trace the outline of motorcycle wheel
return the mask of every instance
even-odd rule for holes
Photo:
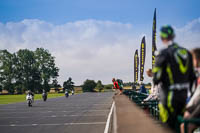
[[[46,98],[42,99],[45,101],[48,99]]]
[[[30,100],[28,103],[29,108],[30,107],[32,106]]]

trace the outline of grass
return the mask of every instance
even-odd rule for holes
[[[26,94],[21,94],[23,95],[0,95],[0,104],[7,104],[21,102],[25,102],[26,100]],[[48,98],[53,98],[57,97],[64,96],[64,93],[49,93],[48,96]],[[39,100],[42,99],[42,94],[35,94],[34,98],[35,100]]]

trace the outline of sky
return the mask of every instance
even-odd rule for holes
[[[200,46],[200,8],[199,10],[200,0],[170,0],[166,1],[156,0],[0,0],[0,49],[6,49],[12,52],[16,52],[17,50],[26,48],[34,50],[38,47],[42,47],[49,50],[55,58],[56,64],[60,69],[58,81],[59,80],[60,85],[70,77],[72,77],[73,81],[78,85],[82,84],[86,79],[102,80],[104,84],[111,83],[111,79],[114,77],[123,79],[126,82],[133,81],[133,58],[135,50],[140,48],[141,38],[146,35],[147,55],[145,66],[145,70],[151,67],[151,50],[152,22],[154,9],[157,8],[157,45],[159,49],[162,48],[162,44],[159,38],[159,30],[162,25],[169,24],[174,27],[176,35],[176,41],[181,45],[189,49]],[[148,78],[145,73],[145,78],[144,82],[151,82],[151,78]]]

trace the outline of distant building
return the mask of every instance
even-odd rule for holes
[[[50,89],[50,93],[61,92],[63,92],[63,88],[59,87],[61,88],[52,88]]]
[[[6,90],[2,90],[0,93],[1,94],[8,94],[8,91]]]

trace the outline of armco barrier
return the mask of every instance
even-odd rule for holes
[[[188,133],[187,127],[188,129],[188,124],[193,124],[200,125],[200,119],[183,119],[183,117],[182,116],[178,116],[178,120],[179,124],[184,123],[184,133]]]
[[[151,115],[154,119],[159,120],[159,115],[158,100],[151,101],[145,102],[142,101],[149,95],[142,93],[141,93],[131,90],[125,90],[124,93],[126,95],[134,102],[143,109],[144,109],[148,110]],[[200,125],[200,119],[183,119],[183,117],[182,116],[178,116],[178,119],[177,117],[180,126],[181,123],[184,123],[184,129],[185,133],[187,133],[188,124],[190,123]],[[179,127],[177,127],[177,132],[181,132],[180,131]]]
[[[158,105],[158,101],[156,100],[145,102],[142,101],[146,98],[147,98],[148,95],[143,93],[141,93],[131,90],[125,90],[124,93],[126,95],[135,103],[143,109],[147,110],[153,117],[154,118],[157,120],[159,120],[159,112]]]

